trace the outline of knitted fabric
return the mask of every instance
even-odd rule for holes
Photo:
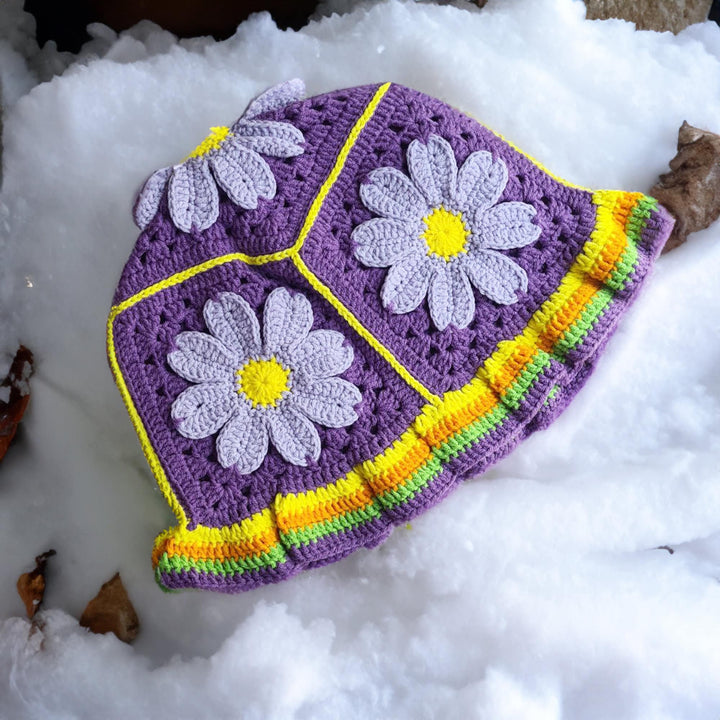
[[[562,181],[481,124],[436,99],[393,83],[357,87],[302,100],[297,82],[261,96],[233,128],[219,128],[182,164],[158,172],[146,183],[136,206],[136,218],[143,230],[123,272],[108,322],[108,353],[111,367],[148,461],[179,523],[158,536],[152,558],[157,580],[163,589],[200,588],[234,593],[276,581],[384,541],[394,525],[405,523],[440,501],[465,478],[482,472],[535,430],[547,427],[586,381],[618,320],[635,297],[674,221],[655,200],[639,193],[587,190]]]

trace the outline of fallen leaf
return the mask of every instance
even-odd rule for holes
[[[122,642],[131,643],[139,632],[139,619],[123,585],[120,574],[116,573],[108,582],[104,583],[96,596],[89,602],[80,619],[80,625],[88,628],[92,633],[103,634],[112,631]]]
[[[30,350],[21,345],[18,350],[13,360],[6,378],[0,383],[0,387],[10,388],[7,400],[0,399],[0,461],[4,456],[16,433],[18,425],[23,416],[30,398],[29,379],[33,371],[33,356]]]
[[[35,558],[36,565],[35,569],[30,572],[22,574],[18,579],[17,584],[17,590],[26,607],[26,612],[29,619],[33,619],[43,600],[46,585],[45,578],[45,572],[47,560],[56,554],[55,550],[51,549]]]
[[[720,135],[691,126],[684,121],[678,133],[677,155],[669,162],[671,172],[661,175],[657,184],[650,190],[650,194],[669,210],[676,220],[675,226],[662,252],[669,251],[685,242],[689,234],[706,228],[720,216]]]

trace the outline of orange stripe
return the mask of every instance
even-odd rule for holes
[[[495,408],[499,402],[496,396],[487,391],[469,403],[466,407],[462,408],[445,418],[425,433],[423,437],[430,446],[437,447],[459,430],[465,427],[475,420],[483,416]]]
[[[632,216],[632,213],[638,203],[644,196],[640,193],[622,193],[617,196],[616,202],[612,211],[614,220],[625,228]]]
[[[156,546],[153,551],[153,562],[155,566],[165,551],[170,556],[186,556],[195,560],[222,560],[236,558],[246,558],[270,551],[278,543],[278,536],[273,531],[257,535],[247,542],[239,543],[192,543],[178,542],[170,538],[160,545]]]
[[[573,324],[586,306],[599,289],[599,282],[592,280],[588,280],[583,282],[577,290],[569,297],[567,301],[546,324],[542,333],[538,339],[538,347],[549,354],[558,341]]]
[[[277,514],[277,523],[281,533],[302,529],[311,525],[335,518],[348,512],[358,510],[368,505],[374,498],[367,486],[362,486],[349,495],[319,504],[298,513],[294,513],[283,516]]]
[[[419,439],[404,456],[389,470],[382,472],[377,476],[368,478],[368,482],[375,495],[380,495],[390,490],[394,490],[404,482],[416,471],[420,468],[431,455],[431,449],[426,442]]]
[[[619,259],[627,246],[627,238],[624,231],[619,226],[612,231],[608,240],[599,254],[588,274],[592,278],[600,282],[605,282],[613,271]]]
[[[613,272],[628,243],[627,230],[634,209],[642,195],[637,193],[629,193],[618,196],[612,210],[612,218],[615,226],[606,241],[595,262],[589,272],[589,276],[601,282],[605,282]]]
[[[496,373],[488,374],[488,383],[491,388],[500,395],[503,395],[512,384],[524,368],[532,359],[536,352],[536,348],[524,342],[519,342],[515,339],[516,346],[511,353],[506,362]]]

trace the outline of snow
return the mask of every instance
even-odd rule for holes
[[[4,116],[3,184],[0,204],[0,351],[9,356],[20,340],[34,351],[37,362],[30,407],[17,443],[0,466],[0,673],[0,718],[342,718],[708,719],[720,716],[720,383],[717,370],[720,353],[720,228],[712,227],[658,262],[654,276],[582,393],[556,424],[378,548],[274,586],[239,596],[159,592],[148,559],[155,534],[174,521],[154,483],[105,362],[104,324],[115,284],[137,234],[129,214],[135,191],[150,171],[181,159],[214,125],[234,120],[254,94],[277,81],[302,76],[310,94],[387,78],[438,96],[496,129],[563,177],[586,186],[647,190],[673,155],[680,122],[719,129],[720,29],[709,22],[674,35],[640,32],[624,21],[586,22],[583,3],[572,0],[491,0],[484,9],[398,2],[325,2],[322,16],[299,32],[277,30],[267,14],[252,16],[227,42],[181,41],[146,22],[121,35],[92,25],[92,39],[77,58],[32,44],[32,26],[17,0],[0,5],[0,78]],[[133,647],[81,630],[73,618],[117,569],[141,618],[141,633]],[[15,579],[47,548],[54,547],[41,630],[32,630],[15,590]]]

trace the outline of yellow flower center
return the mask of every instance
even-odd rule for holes
[[[208,154],[213,150],[217,150],[231,134],[229,127],[221,126],[211,127],[209,135],[187,156],[186,160],[191,158],[202,157]]]
[[[423,218],[426,229],[422,236],[428,247],[428,254],[433,254],[442,258],[447,261],[465,251],[467,241],[470,234],[466,227],[461,214],[452,212],[441,206],[436,208],[429,214]]]
[[[238,393],[244,393],[256,408],[258,405],[267,406],[275,406],[282,396],[289,388],[289,378],[290,370],[284,367],[273,357],[267,360],[250,360],[236,372]]]

